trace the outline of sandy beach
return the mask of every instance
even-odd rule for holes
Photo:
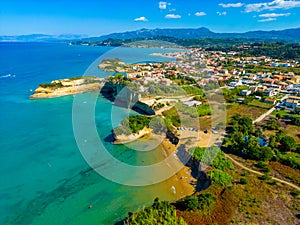
[[[165,184],[173,193],[174,195],[174,200],[177,199],[181,198],[185,196],[193,194],[195,190],[194,186],[191,184],[191,180],[195,180],[194,179],[191,175],[191,170],[189,167],[185,166],[180,171],[170,178],[164,182]],[[162,144],[166,157],[176,154],[177,150],[177,149],[168,139],[164,140]],[[175,163],[181,164],[181,162],[176,158],[173,159],[177,161]],[[173,187],[173,191],[172,190],[172,185],[175,189]],[[174,189],[176,192],[175,194]]]

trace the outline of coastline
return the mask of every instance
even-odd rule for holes
[[[139,139],[143,137],[150,136],[152,134],[152,130],[149,128],[144,127],[142,130],[138,131],[138,133],[134,133],[129,135],[124,135],[124,134],[116,136],[115,137],[115,142],[114,140],[113,144],[125,144],[130,143]]]
[[[191,175],[191,168],[185,165],[184,166],[179,172],[178,172],[170,178],[169,179],[165,181],[167,186],[171,185],[171,186],[175,187],[176,193],[175,195],[174,193],[174,201],[184,197],[187,196],[192,195],[195,191],[195,187],[191,184],[194,179]],[[172,144],[169,140],[165,139],[162,143],[163,148],[165,156],[166,157],[167,157],[173,154],[173,155],[177,153],[177,147]],[[177,160],[176,164],[177,163],[178,163],[182,164],[178,158],[174,156],[174,160]]]
[[[36,99],[41,99],[54,98],[71,95],[76,94],[80,94],[90,92],[99,92],[104,85],[104,79],[95,77],[81,77],[79,78],[72,78],[57,80],[55,80],[48,84],[41,84],[36,88],[34,92],[30,97],[31,100]]]

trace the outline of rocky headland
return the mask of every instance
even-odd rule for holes
[[[99,92],[104,85],[105,84],[105,80],[101,78],[93,77],[79,77],[77,78],[72,78],[59,80],[55,80],[50,83],[40,84],[38,87],[30,97],[30,99],[35,99],[52,98],[65,96],[69,95],[78,94],[89,92]]]

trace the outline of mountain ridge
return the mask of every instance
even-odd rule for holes
[[[39,34],[20,35],[14,36],[5,35],[0,37],[0,41],[22,41],[26,42],[35,41],[72,41],[79,40],[88,42],[89,41],[104,41],[108,39],[118,39],[122,40],[143,38],[143,39],[159,37],[165,36],[166,37],[171,37],[181,39],[203,39],[207,38],[218,39],[237,39],[239,38],[248,39],[288,41],[293,42],[300,42],[300,28],[293,28],[281,30],[277,30],[265,31],[261,30],[244,32],[222,33],[214,32],[204,27],[198,28],[163,28],[147,29],[145,28],[133,31],[120,32],[103,35],[96,37],[88,37],[84,35],[68,34],[57,35]]]
[[[94,41],[103,41],[109,39],[120,39],[122,40],[138,38],[151,38],[159,36],[164,36],[177,38],[182,39],[190,39],[213,38],[236,38],[255,39],[272,40],[295,41],[300,41],[300,28],[294,28],[282,30],[263,31],[263,30],[254,31],[250,31],[242,33],[220,33],[214,32],[204,27],[198,28],[166,28],[146,29],[144,28],[139,30],[122,32],[118,33],[112,33],[107,35],[103,35],[98,37],[93,37],[82,39],[84,42],[89,40]]]

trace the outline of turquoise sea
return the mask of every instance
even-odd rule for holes
[[[72,110],[73,96],[42,100],[29,100],[29,97],[38,84],[58,79],[83,75],[90,66],[88,75],[107,76],[103,71],[98,70],[96,66],[99,62],[92,64],[98,57],[104,54],[108,57],[118,57],[127,62],[160,61],[171,61],[166,58],[150,56],[150,53],[166,51],[161,49],[142,49],[122,48],[114,49],[107,47],[72,46],[62,43],[0,43],[0,171],[1,180],[0,187],[0,224],[40,225],[81,224],[92,225],[97,224],[113,224],[126,216],[128,212],[136,210],[146,204],[150,204],[156,196],[165,199],[172,199],[172,193],[168,190],[162,190],[159,185],[143,187],[133,187],[117,184],[104,178],[89,168],[78,148],[74,137],[72,125]],[[112,126],[110,122],[112,103],[100,96],[98,97],[96,108],[95,118],[101,141],[105,139],[111,132]],[[154,151],[144,155],[142,161],[135,151],[132,151],[121,145],[112,145],[108,142],[103,141],[107,149],[118,159],[131,164],[150,163],[156,160],[157,155]],[[117,112],[119,121],[126,115],[125,109],[119,108]],[[92,94],[84,94],[87,98]],[[89,209],[90,204],[94,207]]]

